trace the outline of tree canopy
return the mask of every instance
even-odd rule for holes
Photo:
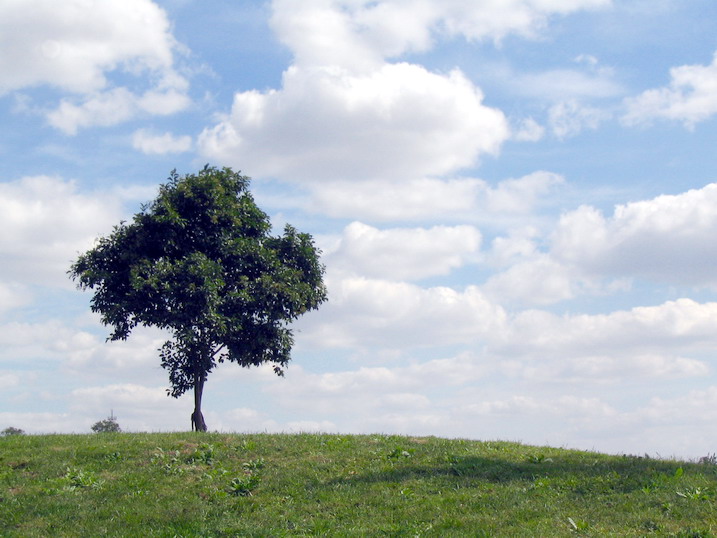
[[[100,238],[92,249],[81,255],[68,272],[80,289],[92,289],[91,310],[101,314],[102,323],[113,328],[108,340],[125,340],[138,324],[170,330],[172,336],[159,351],[162,366],[169,371],[170,396],[177,397],[194,388],[195,406],[191,427],[203,431],[207,429],[201,410],[203,387],[208,375],[219,362],[230,361],[245,367],[270,363],[279,376],[289,361],[294,338],[289,324],[305,312],[316,308],[327,299],[323,280],[324,269],[311,236],[286,225],[282,236],[272,236],[270,218],[257,206],[249,190],[250,179],[227,168],[219,169],[207,166],[196,174],[181,176],[174,170],[154,201],[142,207],[130,223],[120,222],[108,236]]]

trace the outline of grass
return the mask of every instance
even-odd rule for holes
[[[349,436],[314,434],[284,435],[250,435],[183,433],[161,434],[11,435],[0,439],[0,536],[319,536],[648,536],[707,537],[717,532],[717,466],[714,458],[697,463],[660,460],[644,457],[616,456],[503,442],[485,442],[377,435]]]

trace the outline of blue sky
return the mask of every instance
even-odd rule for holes
[[[204,410],[209,428],[225,431],[312,431],[403,434],[510,440],[613,452],[696,458],[715,451],[717,318],[717,182],[717,4],[708,0],[475,0],[290,0],[223,2],[212,0],[0,0],[0,286],[0,427],[15,426],[30,432],[85,432],[112,410],[125,430],[187,430],[191,401],[166,397],[167,378],[156,355],[164,335],[152,329],[138,329],[126,343],[105,343],[108,332],[89,310],[90,294],[76,291],[65,273],[76,256],[150,200],[172,169],[191,174],[207,163],[235,168],[252,177],[252,192],[278,229],[286,222],[314,235],[326,265],[329,303],[297,322],[294,358],[284,379],[263,368],[247,370],[224,364],[210,376],[205,392]]]

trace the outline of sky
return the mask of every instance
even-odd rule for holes
[[[266,369],[220,364],[205,385],[203,410],[210,431],[376,433],[508,441],[605,452],[695,459],[717,451],[717,8],[713,0],[259,0],[0,0],[0,367],[0,428],[17,427],[29,433],[89,432],[91,425],[113,413],[126,431],[180,431],[190,429],[191,395],[170,399],[157,351],[167,334],[140,326],[126,342],[106,342],[109,331],[89,309],[91,292],[79,292],[66,273],[77,256],[151,200],[173,169],[184,175],[210,165],[227,166],[252,177],[251,190],[278,232],[287,222],[314,237],[326,268],[329,302],[295,322],[294,357],[283,379]]]

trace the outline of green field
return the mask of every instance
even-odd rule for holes
[[[365,536],[714,536],[717,531],[717,459],[689,463],[630,456],[618,456],[509,443],[375,435],[358,436],[313,434],[269,435],[179,433],[163,434],[123,433],[79,435],[14,435],[0,438],[0,535],[5,536]]]

